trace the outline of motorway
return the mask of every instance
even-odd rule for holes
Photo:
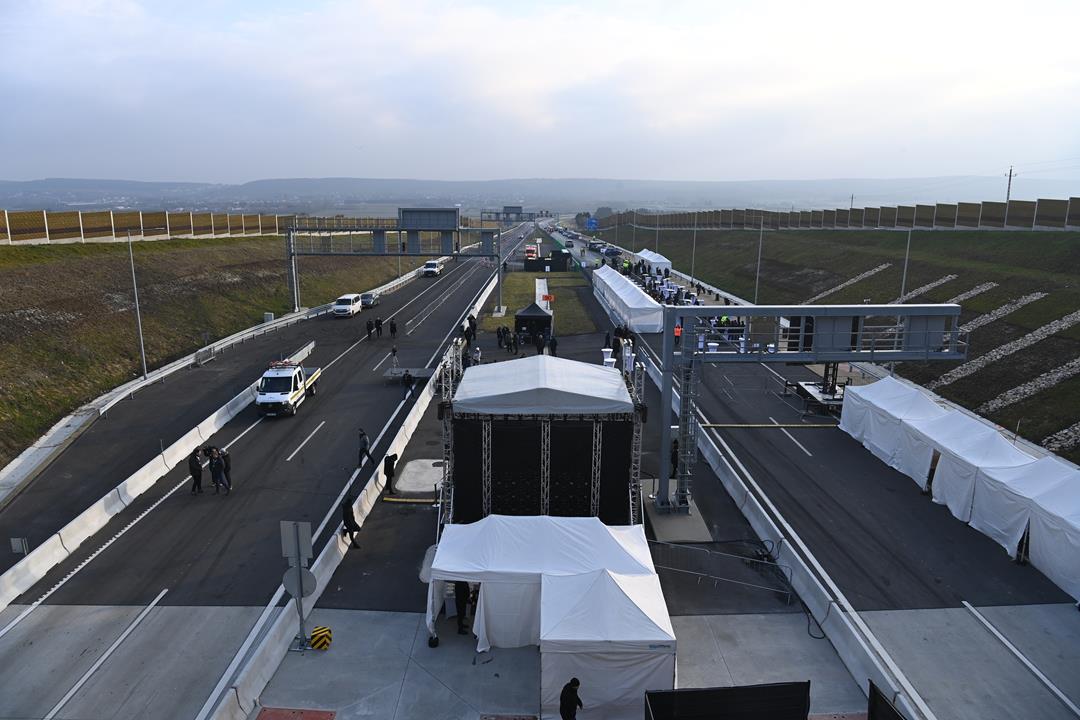
[[[295,418],[261,419],[251,406],[216,434],[211,443],[231,450],[234,489],[230,496],[215,495],[204,472],[204,495],[191,496],[185,463],[164,477],[0,615],[0,674],[6,687],[21,691],[0,693],[0,718],[107,718],[194,717],[279,584],[283,569],[277,523],[284,519],[312,522],[316,556],[338,524],[337,507],[347,488],[361,489],[373,470],[369,463],[357,470],[356,431],[362,426],[373,440],[372,454],[378,459],[409,408],[400,385],[383,380],[394,344],[402,367],[430,367],[459,327],[465,310],[492,276],[490,261],[461,258],[435,279],[418,279],[384,298],[380,306],[349,319],[318,317],[263,336],[205,366],[184,371],[120,404],[81,436],[0,514],[4,529],[31,537],[31,547],[52,533],[150,459],[161,443],[168,445],[256,379],[268,362],[315,339],[315,352],[303,364],[324,367],[317,395],[303,404]],[[366,340],[363,326],[370,317],[396,318],[399,337]],[[516,246],[517,230],[504,234],[504,248]]]
[[[829,423],[828,417],[804,417],[798,400],[782,396],[783,382],[820,379],[805,367],[756,363],[704,364],[697,403],[701,422],[739,426],[706,430],[735,474],[749,484],[756,483],[889,650],[941,718],[1076,717],[976,619],[963,603],[970,603],[992,621],[1024,655],[1074,702],[1080,701],[1079,649],[1080,622],[1070,597],[1033,567],[1014,564],[992,540],[954,518],[946,508],[930,501],[909,478],[883,464],[852,438],[836,428],[762,429],[761,424],[810,425]],[[692,493],[708,524],[710,509],[728,499],[725,489],[715,482],[695,482]],[[655,363],[661,351],[660,335],[640,335]],[[590,251],[585,254],[591,262],[600,256]]]

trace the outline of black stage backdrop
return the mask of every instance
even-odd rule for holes
[[[538,515],[540,510],[540,420],[492,420],[492,513],[510,515]],[[590,485],[592,454],[592,421],[553,420],[551,426],[550,494],[549,509],[551,516],[588,516],[590,508]],[[631,420],[603,422],[601,460],[599,517],[605,524],[624,525],[629,523],[629,480],[633,427]],[[454,486],[454,522],[464,524],[482,518],[482,498],[481,419],[456,419],[452,421],[454,448],[453,482]]]

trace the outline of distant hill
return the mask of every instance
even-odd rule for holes
[[[81,179],[46,179],[27,181],[0,181],[0,207],[8,209],[80,209],[128,207],[150,209],[239,210],[262,212],[329,214],[389,214],[397,206],[461,206],[466,213],[508,204],[523,204],[526,208],[571,212],[607,205],[617,208],[682,209],[693,208],[750,207],[772,209],[848,207],[853,193],[855,207],[867,206],[1004,199],[1005,178],[973,176],[915,178],[733,181],[676,181],[593,179],[510,179],[475,181],[355,178],[319,178],[267,179],[232,185],[224,184]],[[1080,181],[1020,178],[1013,181],[1013,199],[1059,198],[1080,195]]]

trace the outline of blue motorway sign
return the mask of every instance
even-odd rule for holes
[[[597,230],[599,226],[597,218],[589,218],[586,222],[586,230]]]

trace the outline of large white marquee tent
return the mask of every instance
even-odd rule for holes
[[[633,332],[654,333],[663,331],[663,308],[631,280],[606,264],[593,271],[594,294],[601,302],[621,323],[627,325]]]
[[[874,384],[846,390],[840,427],[897,470],[913,478],[924,490],[931,485],[934,501],[948,506],[953,515],[993,539],[1014,557],[1024,535],[1028,533],[1028,556],[1034,565],[1068,593],[1080,601],[1080,470],[1053,455],[1037,459],[1015,446],[995,428],[959,411],[941,409],[925,393],[888,377]],[[939,458],[930,478],[935,452]]]
[[[495,647],[541,646],[541,694],[545,718],[557,716],[558,693],[571,676],[596,679],[589,692],[590,717],[635,720],[641,717],[645,690],[673,688],[676,642],[642,525],[608,527],[594,517],[515,516],[490,515],[474,523],[446,525],[429,567],[420,576],[429,581],[427,627],[433,636],[448,581],[481,582],[473,626],[480,653]]]

